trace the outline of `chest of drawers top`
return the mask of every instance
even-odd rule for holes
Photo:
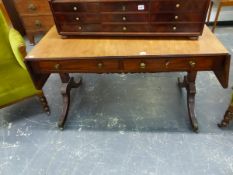
[[[209,4],[209,0],[49,0],[50,5],[56,24],[59,34],[64,35],[127,35],[156,36],[160,35],[167,36],[199,36],[202,32]]]

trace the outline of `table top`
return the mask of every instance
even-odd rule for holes
[[[192,55],[213,55],[228,54],[228,52],[215,35],[211,32],[207,26],[205,26],[203,31],[203,35],[197,40],[193,40],[185,38],[181,38],[147,37],[131,37],[123,38],[115,37],[109,38],[97,37],[93,38],[81,37],[62,39],[60,35],[57,32],[55,27],[52,27],[46,35],[42,39],[32,50],[26,57],[25,59],[34,61],[38,59],[41,60],[62,59],[77,58],[82,59],[86,58],[119,57],[133,57],[143,55],[144,57],[149,56],[157,56]]]

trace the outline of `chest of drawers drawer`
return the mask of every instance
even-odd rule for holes
[[[88,13],[99,12],[99,3],[97,2],[84,2],[78,3],[80,2],[72,3],[67,3],[64,2],[60,3],[53,3],[52,6],[54,12],[86,12]]]
[[[149,11],[149,1],[123,1],[119,2],[110,2],[100,3],[100,11],[103,12],[142,12]]]
[[[153,32],[162,32],[166,33],[167,31],[167,33],[171,32],[171,33],[188,32],[186,31],[193,32],[198,32],[200,31],[202,27],[202,23],[152,23],[151,28],[150,26],[150,31]]]
[[[149,31],[150,27],[148,24],[141,25],[139,24],[61,24],[60,26],[62,30],[62,31],[67,32],[115,32],[119,33],[136,32],[142,32]]]
[[[204,0],[152,0],[151,3],[151,13],[164,12],[189,12],[187,13],[194,12],[203,12],[204,8],[205,10],[207,5],[208,7],[208,1]]]
[[[71,14],[63,13],[59,13],[61,14],[56,13],[55,16],[55,17],[59,22],[60,23],[71,23],[75,24],[84,23],[100,23],[101,21],[101,19],[100,14],[86,13],[75,13],[77,14],[73,13]]]
[[[147,31],[148,33],[149,29],[149,25],[145,23],[146,24],[141,25],[143,24],[103,24],[102,26],[102,30],[105,32],[112,32],[110,31],[117,32],[126,32],[124,33],[131,32],[143,32]]]
[[[142,13],[126,14],[128,13],[124,14],[109,14],[104,13],[102,14],[101,15],[101,22],[120,22],[124,23],[131,22],[149,22],[149,14],[147,13]]]
[[[174,13],[163,13],[151,14],[150,16],[150,20],[152,23],[155,22],[191,22],[189,21],[194,22],[201,22],[205,19],[203,19],[203,15],[202,15],[199,13],[186,13],[188,14],[182,13],[176,13],[172,12]]]
[[[53,17],[50,15],[39,15],[35,16],[24,16],[22,17],[22,21],[24,25],[27,29],[29,31],[46,31],[50,29],[53,23]]]
[[[47,0],[15,0],[15,6],[17,10],[19,13],[20,14],[28,14],[43,13],[47,13],[51,14],[51,13],[48,2]]]

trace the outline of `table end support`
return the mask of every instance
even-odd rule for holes
[[[233,121],[233,105],[230,105],[226,111],[222,120],[221,123],[218,124],[218,127],[223,128],[223,127],[227,127],[229,124],[232,119]]]
[[[198,122],[196,118],[195,111],[195,100],[196,88],[195,83],[197,72],[195,71],[193,72],[188,72],[187,76],[184,76],[184,78],[182,82],[180,78],[178,78],[178,86],[181,88],[186,88],[187,92],[187,102],[188,112],[192,127],[193,131],[197,133],[198,131]]]
[[[81,77],[77,80],[75,82],[74,78],[69,76],[69,74],[63,73],[59,75],[61,76],[60,77],[62,82],[61,92],[63,99],[63,108],[62,113],[59,119],[58,123],[58,127],[62,130],[64,129],[64,125],[66,121],[69,109],[70,101],[70,92],[72,88],[78,88],[80,86],[82,81]]]

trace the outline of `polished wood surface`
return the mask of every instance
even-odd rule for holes
[[[228,54],[228,52],[225,48],[212,32],[205,26],[203,34],[198,40],[191,40],[171,38],[160,38],[156,37],[148,39],[149,38],[85,38],[61,39],[57,32],[54,26],[39,43],[32,50],[27,56],[27,60],[50,59],[69,59],[74,57],[77,58],[84,59],[88,57],[95,59],[97,57],[124,57],[141,56],[148,57],[151,55],[183,55],[224,54]]]
[[[65,36],[79,35],[114,36],[189,36],[187,37],[194,36],[199,37],[202,33],[204,24],[210,0],[130,0],[112,0],[108,1],[104,0],[78,0],[69,1],[65,0],[49,0],[50,5],[59,34]]]

